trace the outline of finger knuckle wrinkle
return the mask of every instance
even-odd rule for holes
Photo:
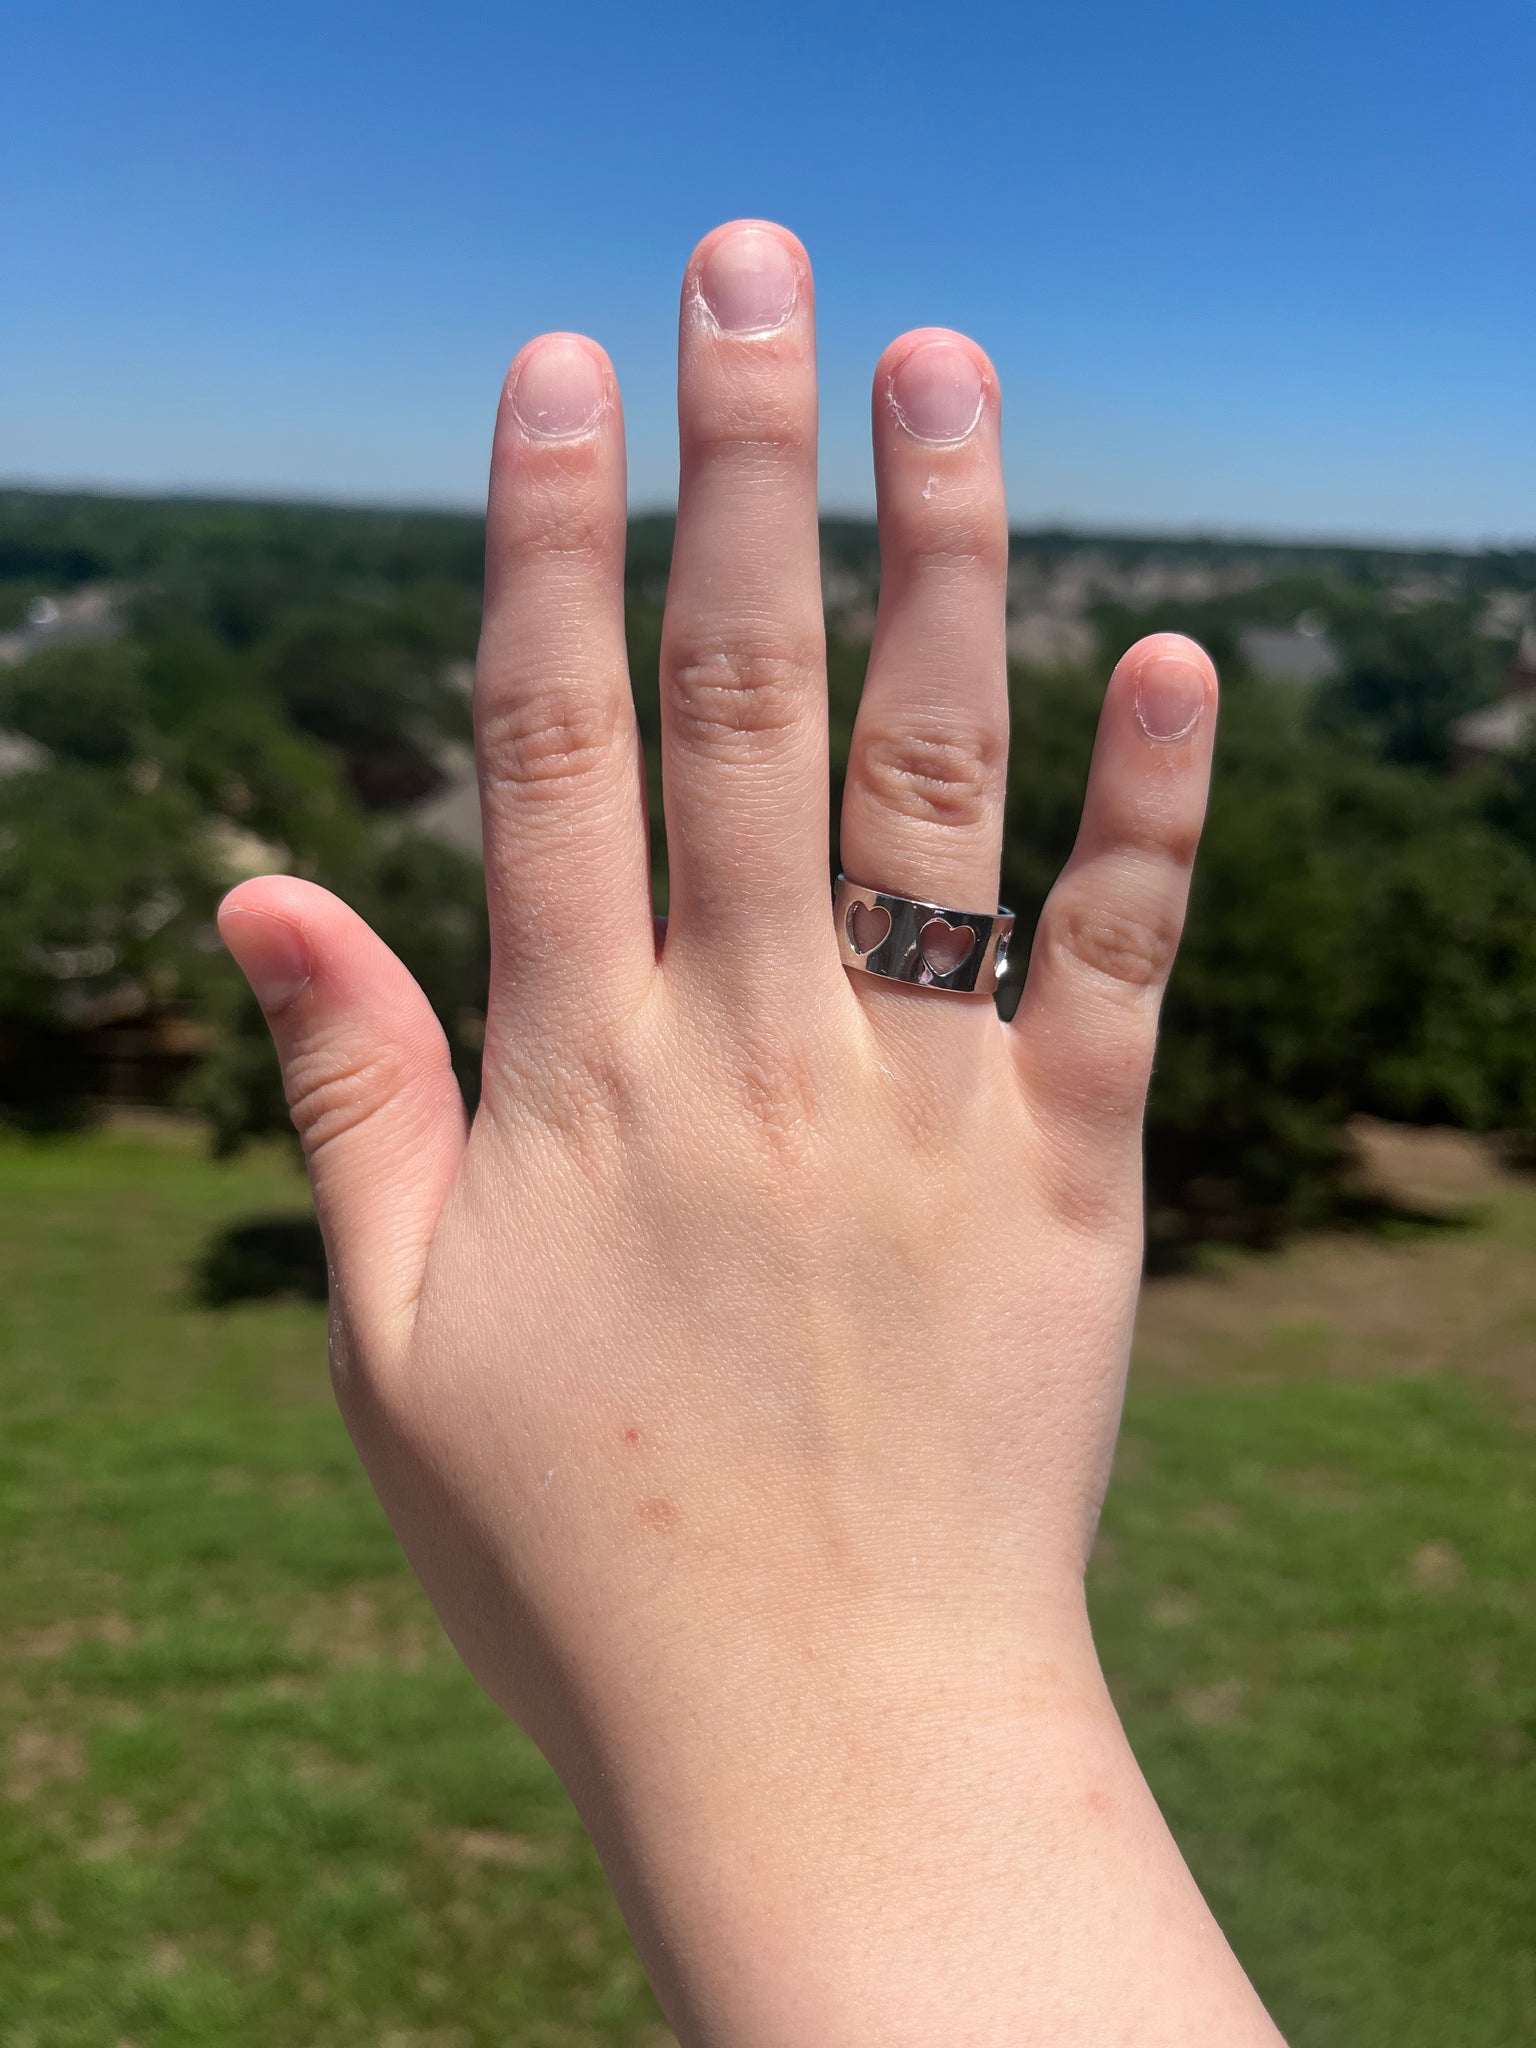
[[[649,1093],[636,1063],[615,1043],[601,1040],[543,1072],[538,1087],[529,1091],[533,1111],[546,1126],[569,1139],[586,1142],[623,1141],[633,1136],[644,1124]]]
[[[1201,834],[1199,823],[1176,817],[1158,821],[1149,832],[1146,852],[1167,862],[1181,874],[1193,867]]]
[[[953,827],[976,828],[990,822],[999,794],[1001,746],[989,739],[964,741],[948,736],[909,731],[875,735],[863,749],[862,774],[868,792],[884,808],[907,818]]]
[[[1057,949],[1108,982],[1129,991],[1159,988],[1168,975],[1180,936],[1175,920],[1155,915],[1135,915],[1096,903],[1069,903],[1059,906],[1052,920],[1054,941]]]
[[[618,731],[618,708],[612,700],[574,682],[513,693],[480,713],[479,744],[483,772],[492,783],[503,782],[528,787],[565,784],[589,776],[611,758]]]
[[[933,515],[924,507],[896,521],[894,536],[897,551],[913,569],[941,577],[952,575],[970,580],[979,571],[1001,574],[1006,570],[1008,547],[1006,533],[1000,530],[998,521],[980,508],[957,506]]]
[[[637,1018],[598,1020],[590,1014],[557,1040],[546,1043],[520,1032],[494,1031],[487,1039],[480,1113],[511,1128],[535,1126],[559,1144],[563,1153],[594,1181],[606,1180],[628,1160],[646,1156],[651,1140],[653,1090],[648,1042]]]
[[[1152,864],[1167,863],[1180,872],[1193,866],[1201,833],[1201,821],[1171,807],[1146,805],[1131,808],[1110,822],[1114,842],[1124,853]]]
[[[669,658],[667,683],[669,706],[678,736],[691,750],[721,758],[749,757],[779,744],[794,730],[805,711],[821,652],[787,645],[781,649],[707,649],[679,651]]]
[[[391,1050],[364,1052],[327,1042],[302,1051],[291,1063],[285,1080],[291,1118],[307,1158],[311,1160],[364,1125],[398,1093],[402,1080],[398,1059]]]
[[[526,508],[514,534],[514,545],[520,552],[570,561],[578,565],[606,566],[616,556],[618,540],[617,523],[606,506],[596,506],[589,494],[551,493]]]
[[[739,403],[723,403],[689,421],[684,428],[683,441],[689,455],[713,461],[723,460],[740,473],[743,483],[765,481],[801,470],[814,445],[814,434],[803,407],[792,403],[773,405],[760,393],[744,392]]]
[[[826,1126],[824,1091],[807,1065],[790,1054],[758,1050],[742,1061],[739,1071],[740,1101],[746,1113],[745,1130],[751,1134],[760,1161],[772,1171],[785,1168],[793,1175],[813,1167],[821,1152],[820,1131]]]

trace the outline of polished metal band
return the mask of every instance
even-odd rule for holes
[[[992,913],[962,911],[859,885],[839,874],[834,892],[834,915],[840,953],[845,966],[886,979],[947,992],[993,995],[1003,971],[1015,921],[1013,913],[1002,907]]]

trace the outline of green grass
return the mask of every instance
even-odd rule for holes
[[[194,1147],[113,1135],[48,1147],[0,1146],[0,1634],[0,1731],[7,1743],[0,1809],[0,2043],[5,2048],[323,2048],[479,2048],[482,2043],[645,2043],[660,2034],[649,1992],[579,1824],[543,1761],[478,1693],[447,1649],[357,1468],[329,1400],[320,1309],[282,1303],[211,1311],[196,1305],[187,1280],[211,1231],[242,1216],[302,1208],[302,1183],[279,1155],[215,1168]]]
[[[1300,1379],[1259,1390],[1145,1395],[1134,1403],[1095,1575],[1098,1636],[1117,1699],[1153,1786],[1224,1927],[1296,2048],[1509,2048],[1536,2040],[1536,1498],[1530,1444],[1484,1396],[1447,1380],[1351,1383]]]
[[[303,1209],[302,1183],[278,1153],[210,1166],[190,1136],[113,1133],[47,1146],[0,1142],[0,2048],[482,2048],[482,2044],[652,2043],[666,2038],[594,1859],[548,1768],[477,1693],[446,1648],[354,1463],[324,1384],[322,1311],[307,1304],[200,1307],[188,1280],[211,1233],[241,1218]],[[1305,1265],[1237,1267],[1167,1295],[1206,1335],[1178,1344],[1150,1305],[1152,1367],[1133,1395],[1094,1579],[1104,1657],[1139,1753],[1202,1882],[1295,2048],[1513,2048],[1536,2040],[1536,1498],[1530,1433],[1506,1365],[1536,1333],[1502,1326],[1506,1367],[1485,1382],[1416,1354],[1398,1374],[1368,1331],[1343,1346],[1338,1276],[1308,1300]],[[1536,1198],[1506,1191],[1455,1241],[1361,1250],[1376,1285],[1383,1258],[1403,1289],[1450,1289],[1451,1260],[1474,1261],[1480,1296],[1525,1273],[1536,1254]],[[1352,1378],[1337,1357],[1357,1342],[1371,1372]]]

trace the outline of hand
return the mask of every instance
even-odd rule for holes
[[[512,364],[496,421],[476,710],[494,957],[480,1109],[467,1135],[442,1033],[408,973],[343,905],[311,885],[268,877],[233,892],[221,926],[271,1020],[333,1267],[333,1373],[349,1427],[413,1564],[474,1675],[542,1744],[584,1812],[678,2034],[694,2043],[1264,2043],[1276,2038],[1205,1910],[1131,1761],[1099,1676],[1084,1615],[1082,1578],[1115,1438],[1141,1260],[1139,1120],[1208,780],[1216,680],[1200,649],[1166,634],[1132,648],[1110,681],[1077,847],[1041,918],[1018,1018],[1005,1026],[990,1001],[895,986],[841,966],[829,907],[827,722],[818,548],[811,269],[782,229],[738,222],[701,243],[683,281],[680,356],[681,495],[660,670],[671,914],[659,949],[652,918],[640,752],[624,662],[624,440],[612,367],[591,341],[546,335]],[[893,342],[875,372],[873,417],[883,568],[879,621],[846,783],[841,864],[858,881],[975,910],[996,904],[1006,763],[1005,522],[994,371],[970,341],[927,329]]]

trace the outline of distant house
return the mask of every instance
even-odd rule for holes
[[[1453,757],[1458,766],[1471,766],[1490,758],[1508,758],[1520,753],[1536,738],[1536,628],[1526,629],[1518,648],[1503,673],[1499,700],[1459,718],[1450,727]]]
[[[51,758],[47,750],[29,736],[0,728],[0,781],[35,772],[47,766]]]
[[[23,626],[0,635],[0,666],[14,666],[51,646],[96,643],[116,639],[122,628],[120,612],[121,589],[107,584],[85,585],[60,597],[38,596],[28,604]]]
[[[482,855],[482,834],[478,779],[473,751],[466,746],[446,742],[437,752],[436,764],[443,778],[437,788],[403,812],[413,828],[431,838],[478,861]]]
[[[1536,693],[1536,627],[1529,627],[1523,634],[1516,652],[1506,666],[1503,677],[1504,692],[1508,696],[1522,696]]]
[[[1290,626],[1252,625],[1241,630],[1237,639],[1245,662],[1254,673],[1273,681],[1312,685],[1325,680],[1337,672],[1340,663],[1337,649],[1325,630],[1325,623],[1317,614],[1304,612]]]

